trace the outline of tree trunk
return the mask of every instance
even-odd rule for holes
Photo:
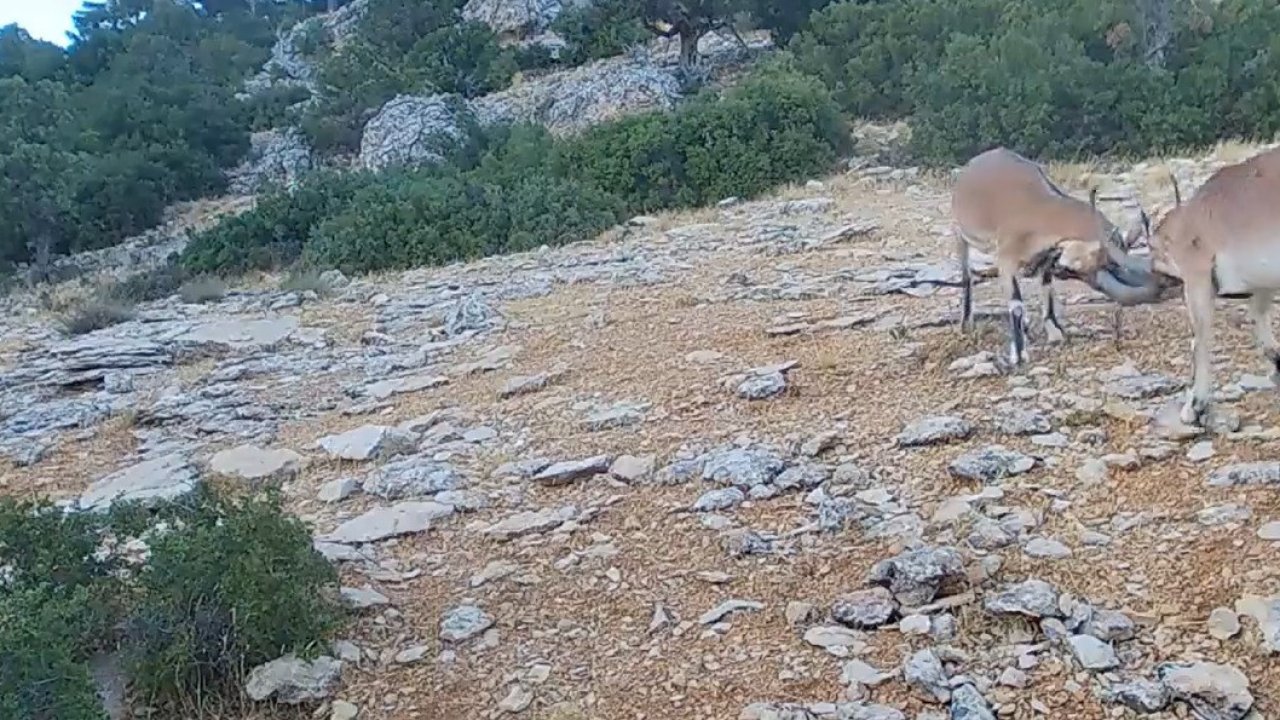
[[[1142,40],[1143,60],[1148,67],[1159,69],[1164,67],[1166,50],[1172,39],[1174,29],[1173,6],[1174,0],[1140,0],[1139,9],[1142,25]]]
[[[698,47],[699,41],[703,34],[701,30],[690,25],[682,25],[680,29],[680,68],[687,69],[695,67],[698,63],[699,58]]]

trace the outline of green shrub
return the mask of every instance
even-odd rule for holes
[[[116,302],[129,305],[168,298],[178,292],[183,284],[189,278],[189,274],[178,262],[167,262],[156,267],[129,276],[106,287],[104,291],[105,297]]]
[[[80,514],[67,514],[47,503],[31,503],[0,499],[0,569],[0,627],[0,717],[22,720],[101,720],[104,716],[85,661],[110,638],[112,622],[118,611],[120,589],[113,562],[95,557],[102,518]]]
[[[601,0],[582,7],[572,8],[560,14],[550,28],[565,41],[567,47],[562,52],[559,63],[565,65],[580,65],[588,61],[621,55],[632,47],[649,41],[653,37],[636,14],[632,0]]]
[[[360,189],[374,182],[374,175],[361,172],[321,172],[311,175],[292,191],[278,189],[260,196],[254,209],[223,221],[215,226],[196,235],[183,251],[181,263],[189,271],[195,273],[236,273],[284,266],[297,259],[313,227],[342,209]]]
[[[142,697],[169,700],[224,691],[249,668],[289,652],[312,653],[336,627],[342,614],[334,600],[337,578],[334,568],[313,549],[310,534],[302,522],[286,514],[272,497],[235,502],[207,492],[192,512],[181,518],[183,528],[151,539],[151,560],[138,579],[137,600],[129,615],[123,648],[134,687]]]
[[[670,114],[651,113],[593,128],[565,146],[560,162],[563,172],[591,182],[624,200],[630,210],[643,211],[711,203],[729,196],[754,196],[778,184],[826,172],[849,143],[847,130],[836,106],[819,82],[780,66],[763,69],[721,95],[705,94]]]

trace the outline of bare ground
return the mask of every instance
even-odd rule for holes
[[[508,327],[463,350],[473,356],[500,345],[519,348],[509,365],[500,371],[455,377],[443,388],[396,397],[376,419],[332,413],[285,427],[278,441],[315,458],[288,490],[293,509],[323,532],[375,503],[359,495],[333,507],[314,499],[321,484],[364,469],[324,460],[310,447],[317,437],[372,422],[395,424],[442,408],[498,430],[504,443],[467,466],[495,503],[489,510],[456,515],[423,533],[379,545],[384,568],[414,576],[401,582],[371,578],[357,565],[342,565],[344,585],[372,585],[391,597],[396,611],[359,617],[347,635],[370,655],[359,667],[348,667],[339,696],[360,706],[362,719],[466,720],[501,716],[497,705],[517,683],[535,698],[519,717],[546,719],[733,718],[756,701],[831,702],[843,698],[839,659],[805,643],[783,615],[789,601],[813,602],[822,613],[839,594],[862,588],[870,565],[907,547],[903,538],[868,539],[857,527],[838,533],[801,532],[785,538],[771,555],[734,557],[698,514],[679,513],[710,486],[628,484],[603,476],[558,488],[489,476],[502,462],[538,456],[565,460],[599,453],[654,455],[660,468],[686,445],[706,448],[742,437],[788,444],[831,430],[839,439],[821,460],[874,469],[879,485],[925,521],[925,542],[963,546],[966,528],[929,521],[940,502],[982,489],[951,477],[946,465],[966,450],[997,443],[1050,459],[1026,475],[1004,481],[1000,505],[1030,509],[1043,523],[1032,535],[1056,538],[1073,549],[1069,560],[1036,560],[1008,547],[995,577],[985,579],[974,561],[970,582],[978,597],[1003,583],[1039,576],[1096,605],[1128,612],[1140,625],[1114,676],[1150,673],[1156,662],[1200,658],[1233,664],[1249,675],[1261,718],[1280,714],[1280,668],[1261,650],[1256,627],[1227,642],[1210,639],[1203,625],[1210,611],[1246,594],[1280,593],[1275,545],[1256,536],[1257,527],[1280,516],[1276,489],[1210,488],[1206,471],[1230,462],[1277,457],[1280,445],[1263,434],[1213,437],[1215,456],[1204,464],[1183,459],[1186,446],[1090,485],[1075,476],[1084,459],[1156,445],[1148,421],[1101,414],[1074,424],[1054,422],[1072,443],[1059,451],[1000,433],[991,422],[992,408],[1019,386],[1037,391],[1024,405],[1060,411],[1064,393],[1101,397],[1099,374],[1124,363],[1180,379],[1188,374],[1189,332],[1180,303],[1126,310],[1120,343],[1111,335],[1111,306],[1080,302],[1066,305],[1069,342],[1060,348],[1033,345],[1031,366],[1011,375],[961,380],[947,365],[958,357],[1003,346],[1004,326],[994,321],[967,338],[952,325],[912,327],[955,314],[959,294],[947,287],[930,296],[870,295],[844,281],[838,293],[807,299],[724,299],[738,272],[755,286],[795,277],[824,277],[904,261],[949,261],[945,182],[883,183],[847,176],[783,195],[834,198],[824,220],[836,227],[849,217],[878,224],[874,233],[780,258],[732,241],[749,226],[752,205],[667,217],[635,231],[650,243],[674,243],[669,232],[696,223],[719,223],[715,244],[657,284],[634,288],[595,283],[556,286],[549,295],[504,304]],[[1102,679],[1076,668],[1064,652],[1047,652],[1023,689],[992,686],[985,694],[1003,717],[1101,718],[1127,715],[1094,697]],[[0,473],[0,493],[65,495],[77,492],[131,449],[126,420],[86,440],[65,442],[39,466]],[[973,658],[961,671],[993,681],[1015,659],[1000,649],[1041,639],[1032,626],[987,616],[978,601],[955,610],[960,633],[950,644]],[[1216,376],[1220,387],[1244,373],[1265,374],[1240,305],[1222,302],[1217,322]],[[501,543],[474,530],[519,510],[567,505],[599,511],[569,528]],[[731,526],[787,535],[813,521],[803,493],[750,503],[726,514]],[[967,441],[935,448],[898,450],[892,439],[911,420],[942,413],[962,415],[980,428]],[[719,384],[727,374],[782,361],[797,361],[784,395],[759,402],[739,399]],[[438,639],[441,614],[466,601],[482,606],[496,621],[496,636],[452,648]],[[581,400],[648,402],[643,424],[589,433],[581,425]],[[887,628],[868,633],[864,661],[891,672],[914,650],[938,643]],[[308,306],[304,322],[355,345],[372,318],[321,303]],[[1248,427],[1277,428],[1277,395],[1255,392],[1229,405]],[[497,393],[511,376],[540,373],[560,363],[570,371],[541,391],[501,401]],[[913,714],[929,708],[895,678],[868,690],[867,698]],[[868,326],[771,336],[770,327],[865,314],[881,319]],[[697,622],[698,616],[730,597],[758,601],[765,609],[735,614],[713,632]],[[1196,512],[1229,503],[1251,506],[1250,519],[1213,528],[1197,523]],[[515,563],[514,573],[472,588],[471,577],[494,561]],[[431,649],[417,665],[398,665],[389,659],[415,643]],[[1111,544],[1095,548],[1080,541],[1085,530],[1108,534]],[[656,604],[670,614],[670,624],[650,630]],[[1097,446],[1077,439],[1083,428],[1101,428]],[[468,277],[464,268],[428,272],[429,277]],[[978,302],[996,303],[996,289],[984,283]],[[1070,301],[1088,293],[1070,285],[1059,290]],[[719,359],[690,358],[695,351],[715,351]],[[527,673],[549,665],[545,680]],[[607,249],[607,238],[582,250]],[[698,573],[723,573],[712,583]]]

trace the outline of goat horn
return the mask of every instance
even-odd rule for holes
[[[1089,196],[1090,205],[1096,210],[1096,204],[1098,191],[1098,187],[1094,186],[1090,191]]]
[[[1170,171],[1170,177],[1175,197],[1175,206],[1180,206],[1182,201],[1181,198],[1180,190],[1176,176]]]

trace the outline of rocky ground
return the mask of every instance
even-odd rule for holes
[[[595,242],[442,268],[335,283],[332,295],[246,288],[210,305],[155,302],[129,323],[71,340],[13,298],[1,341],[0,445],[10,463],[0,474],[0,492],[97,507],[119,498],[181,495],[199,482],[282,483],[293,510],[315,527],[317,547],[340,565],[346,598],[360,613],[317,675],[336,678],[318,718],[598,718],[1012,718],[1197,717],[1232,720],[1280,713],[1280,570],[1271,562],[1280,533],[1277,396],[1253,347],[1242,303],[1221,302],[1215,363],[1220,392],[1212,429],[1194,437],[1152,421],[1175,402],[1189,370],[1188,328],[1179,302],[1124,311],[1117,343],[1112,308],[1084,286],[1060,285],[1070,338],[1061,348],[1035,344],[1030,367],[1010,373],[993,360],[1006,337],[990,283],[978,289],[994,318],[968,337],[957,331],[945,180],[887,168],[863,168],[773,197],[682,215],[642,218]],[[1129,220],[1136,195],[1153,204],[1167,195],[1148,165],[1101,179],[1113,218]],[[1189,188],[1237,147],[1208,160],[1171,163]]]

